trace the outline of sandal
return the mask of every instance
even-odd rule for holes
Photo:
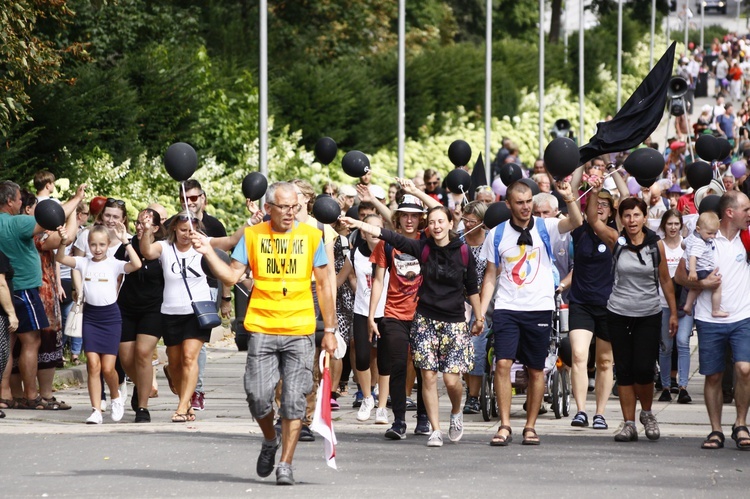
[[[71,364],[75,366],[79,366],[81,363],[78,356],[72,356],[71,360]]]
[[[508,444],[512,442],[512,430],[510,426],[505,425],[501,425],[498,430],[496,434],[492,438],[490,445],[493,446],[508,446]],[[504,430],[508,431],[508,435],[502,435],[500,432]]]
[[[164,373],[166,378],[168,382],[169,387],[173,394],[177,395],[177,392],[173,384],[173,382],[168,370],[169,364],[165,364],[163,368]]]
[[[175,412],[170,420],[174,423],[184,423],[188,421],[188,415],[186,414],[182,414]]]
[[[0,411],[0,419],[5,418],[6,416],[6,415],[1,409]]]
[[[187,414],[186,413],[187,420],[188,422],[192,422],[196,421],[196,415],[192,408],[191,408]]]
[[[68,410],[72,407],[63,401],[58,401],[54,396],[48,399],[42,399],[46,405],[45,410]]]
[[[522,445],[540,445],[540,440],[534,428],[527,427],[524,428],[522,433],[523,437]],[[527,437],[527,434],[531,434],[532,435]]]
[[[720,449],[724,447],[725,435],[720,431],[712,431],[705,439],[701,446],[702,449],[707,449],[711,450],[716,449]]]
[[[734,426],[733,424],[731,438],[735,441],[736,447],[740,450],[746,451],[750,450],[750,437],[741,437],[738,435],[740,432],[744,432],[750,434],[747,426]]]
[[[40,395],[36,399],[30,400],[23,397],[19,403],[19,409],[38,410],[43,410],[47,409],[47,404],[45,403]]]
[[[0,398],[0,409],[17,409],[19,408],[19,404],[18,400],[14,399],[4,399]]]

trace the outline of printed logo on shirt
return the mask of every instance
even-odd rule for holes
[[[188,258],[180,258],[178,262],[173,262],[170,268],[171,272],[176,275],[182,275],[183,270],[186,278],[204,277],[203,273],[198,271],[202,268],[200,268],[200,263],[196,262],[197,255],[192,255]],[[197,271],[194,267],[197,267]]]
[[[540,253],[539,248],[526,246],[513,246],[500,256],[507,262],[504,266],[506,278],[507,278],[516,285],[520,287],[533,282],[536,277],[539,270],[540,262]],[[523,253],[520,252],[523,248]]]
[[[398,288],[399,292],[410,295],[415,294],[421,282],[421,267],[419,262],[414,256],[401,253],[396,253],[394,250],[393,266],[398,283]]]
[[[274,235],[272,239],[271,235],[261,235],[259,239],[258,252],[258,267],[257,272],[260,277],[277,278],[281,277],[300,278],[305,277],[307,270],[306,266],[310,244],[308,238],[304,236],[296,236],[292,241],[288,235]]]

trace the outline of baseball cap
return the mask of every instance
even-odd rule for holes
[[[396,210],[397,212],[418,213],[424,213],[425,211],[422,203],[419,199],[412,195],[407,194],[403,196],[403,197]]]
[[[369,190],[371,195],[380,200],[385,200],[386,196],[385,190],[381,187],[377,185],[369,185]]]
[[[681,141],[675,141],[670,144],[670,149],[673,150],[673,151],[686,146],[686,143]]]
[[[346,185],[346,184],[341,186],[339,190],[340,194],[344,196],[351,197],[357,196],[357,193],[355,188],[349,185]]]

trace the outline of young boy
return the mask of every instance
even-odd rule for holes
[[[685,255],[688,265],[688,281],[704,280],[714,269],[713,248],[713,241],[719,228],[719,217],[713,212],[705,212],[699,216],[695,231],[685,239]],[[721,285],[712,291],[712,317],[726,317],[729,315],[720,309],[721,299]],[[701,290],[691,289],[688,294],[684,310],[687,314],[691,314],[693,305]]]

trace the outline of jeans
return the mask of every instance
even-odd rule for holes
[[[690,367],[690,359],[689,340],[691,335],[693,324],[693,316],[686,314],[678,319],[678,330],[676,335],[676,339],[678,355],[678,386],[683,387],[687,387]],[[669,334],[669,326],[670,312],[668,308],[663,308],[662,317],[662,324],[659,360],[660,374],[662,386],[666,388],[670,387],[670,375],[672,368],[672,353],[673,339]]]

